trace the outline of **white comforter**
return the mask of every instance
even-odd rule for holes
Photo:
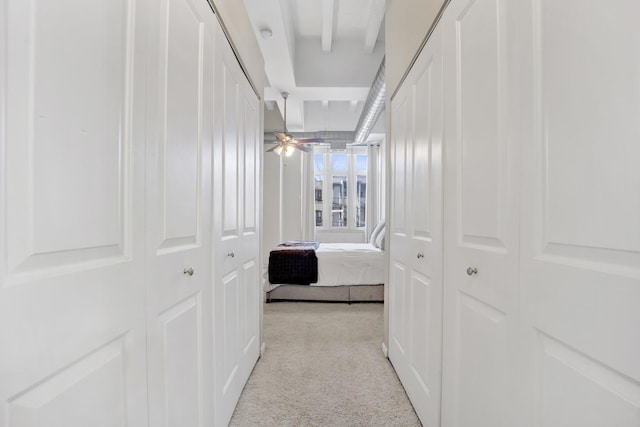
[[[385,280],[384,273],[384,253],[378,248],[368,243],[321,243],[316,252],[318,260],[318,282],[310,284],[313,286],[367,285],[383,284]]]

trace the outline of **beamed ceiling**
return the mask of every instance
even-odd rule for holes
[[[268,85],[265,89],[265,131],[282,130],[282,118],[283,102],[281,92],[285,91],[290,93],[287,103],[287,128],[293,132],[339,131],[354,131],[372,82],[384,56],[384,0],[244,0],[265,60],[265,69]],[[384,119],[379,119],[368,140],[382,139],[384,131]]]

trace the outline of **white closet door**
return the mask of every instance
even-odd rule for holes
[[[523,99],[533,100],[524,111],[527,125],[523,147],[524,169],[521,279],[523,287],[522,300],[526,330],[528,363],[524,369],[530,373],[527,389],[533,425],[549,427],[572,426],[590,427],[603,426],[630,427],[640,425],[640,195],[640,89],[640,28],[637,24],[640,6],[636,1],[595,2],[542,0],[519,2],[524,19],[521,31],[529,37],[522,49],[522,62],[529,64],[523,86],[527,90]]]
[[[155,426],[200,426],[208,424],[211,397],[210,388],[212,359],[211,350],[211,199],[213,91],[214,16],[206,0],[165,0],[159,3],[150,19],[153,26],[148,69],[147,204],[147,310],[150,425]]]
[[[390,330],[389,357],[420,418],[425,425],[439,425],[440,419],[442,329],[442,271],[443,267],[442,250],[443,241],[442,210],[442,42],[440,30],[435,30],[396,96],[392,99],[391,159],[393,166],[390,257],[389,308]]]
[[[519,179],[517,168],[518,157],[518,118],[513,97],[516,93],[508,59],[507,0],[459,0],[450,3],[441,22],[444,33],[445,117],[445,278],[443,381],[443,426],[508,427],[515,425],[508,417],[518,402],[509,381],[517,374],[514,344],[517,340],[519,221],[518,201]]]
[[[1,0],[0,5],[0,117],[0,259],[0,423],[9,426],[143,426],[147,424],[146,405],[144,245],[144,93],[144,53],[146,1],[102,0],[87,2]]]
[[[259,101],[242,71],[220,27],[216,24],[217,32],[216,43],[214,115],[215,119],[214,158],[214,228],[213,232],[214,252],[214,278],[213,291],[214,313],[214,346],[216,353],[214,368],[214,380],[215,394],[214,407],[215,425],[227,425],[242,390],[258,358],[260,350],[259,317],[262,296],[259,255],[259,182],[261,158]]]

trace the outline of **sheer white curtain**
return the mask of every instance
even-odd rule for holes
[[[302,207],[301,211],[302,219],[302,240],[315,240],[315,209],[314,192],[315,186],[314,155],[312,151],[311,153],[304,153],[302,163],[302,190],[301,199]]]
[[[367,232],[366,234],[368,237],[376,225],[384,215],[384,186],[383,149],[380,145],[369,145],[367,152],[367,159],[368,163],[367,168],[367,211],[366,225]]]

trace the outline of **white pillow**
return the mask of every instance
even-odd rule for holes
[[[384,228],[385,224],[385,219],[382,219],[376,226],[372,232],[370,238],[369,243],[372,245],[376,246],[375,242],[376,238],[381,230]]]
[[[374,246],[382,250],[384,250],[384,249],[385,227],[383,227],[378,233],[375,240]]]

